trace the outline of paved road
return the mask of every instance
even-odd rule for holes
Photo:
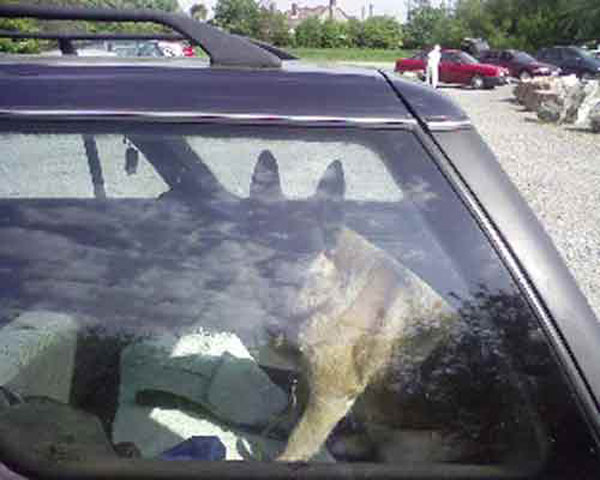
[[[481,134],[496,154],[502,166],[530,204],[559,249],[599,318],[600,310],[600,135],[567,127],[539,123],[534,114],[525,111],[512,101],[512,86],[507,86],[490,91],[475,91],[464,88],[442,87],[441,91],[459,103],[467,112]]]

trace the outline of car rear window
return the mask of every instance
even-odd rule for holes
[[[524,63],[531,63],[537,61],[532,56],[524,52],[517,52],[514,57],[516,61]]]
[[[256,475],[274,476],[279,460],[319,465],[321,475],[421,476],[526,477],[562,478],[577,471],[580,479],[599,474],[594,445],[544,332],[522,294],[418,137],[409,130],[225,125],[181,126],[110,123],[93,126],[71,125],[15,128],[0,134],[0,321],[0,459],[19,472],[97,472],[116,477],[135,471],[146,476],[202,475],[234,476],[239,461]]]
[[[488,61],[493,60],[498,60],[500,56],[500,52],[496,51],[485,51],[481,54],[481,58],[482,62],[484,60]]]

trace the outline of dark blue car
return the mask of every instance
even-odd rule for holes
[[[35,31],[3,31],[2,36],[58,41],[64,57],[0,56],[0,477],[5,478],[493,478],[596,479],[600,474],[600,326],[556,250],[463,111],[438,92],[385,71],[320,67],[300,61],[275,47],[229,34],[184,16],[157,12],[11,6],[1,5],[0,18],[31,18],[40,23]],[[143,40],[149,37],[187,41],[204,49],[210,59],[79,58],[75,42],[84,38]],[[155,22],[174,29],[174,33],[120,34],[43,29],[45,20]]]
[[[574,74],[583,79],[589,79],[600,78],[600,60],[589,51],[583,48],[574,46],[554,46],[540,49],[535,56],[540,61],[560,67],[562,74]]]

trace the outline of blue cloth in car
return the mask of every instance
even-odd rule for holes
[[[178,460],[202,460],[215,461],[224,460],[226,456],[226,450],[224,445],[218,437],[214,436],[193,436],[159,455],[160,459],[169,461]]]

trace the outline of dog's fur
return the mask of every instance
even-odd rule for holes
[[[432,323],[448,316],[450,311],[445,301],[424,282],[358,233],[343,226],[339,214],[345,190],[343,170],[340,162],[334,162],[328,169],[317,188],[316,199],[322,228],[325,232],[327,248],[316,255],[308,269],[309,273],[296,299],[296,309],[313,312],[298,325],[297,346],[302,356],[303,373],[306,377],[309,394],[306,406],[299,421],[291,433],[285,450],[277,459],[281,461],[305,461],[318,451],[336,424],[341,420],[370,382],[386,368],[394,348],[413,326]],[[263,155],[256,168],[251,195],[258,201],[273,201],[273,195],[280,197],[279,179],[275,160],[268,155]],[[270,194],[261,200],[261,191]],[[258,187],[257,178],[261,179],[262,189]]]
[[[422,281],[409,271],[396,264],[383,253],[355,232],[344,228],[338,235],[338,241],[330,256],[320,259],[323,270],[329,270],[335,278],[333,292],[336,299],[310,318],[301,328],[298,346],[302,353],[310,392],[307,405],[299,422],[290,436],[287,447],[278,460],[295,461],[308,460],[321,446],[334,426],[349,410],[357,398],[377,374],[381,373],[387,365],[394,347],[413,323],[444,317],[445,302]]]
[[[267,245],[273,262],[268,274],[261,273],[260,278],[276,295],[287,298],[275,310],[263,307],[273,299],[262,298],[256,301],[273,317],[277,317],[276,325],[266,325],[285,338],[285,345],[300,353],[300,367],[308,392],[306,405],[278,461],[307,461],[319,450],[336,424],[343,418],[370,382],[385,369],[395,348],[415,325],[431,324],[447,316],[449,308],[445,301],[424,282],[414,274],[358,233],[343,225],[345,181],[341,162],[335,161],[327,169],[320,181],[313,197],[303,201],[287,201],[282,193],[277,162],[269,151],[264,151],[256,164],[250,187],[248,210],[242,213],[244,237],[238,247],[246,251],[253,245]],[[221,212],[234,211],[227,204],[236,205],[226,193],[212,194],[215,200],[204,204]],[[253,334],[265,326],[249,322],[245,327],[236,322],[235,331],[243,335],[244,328]],[[217,180],[203,175],[203,183],[211,185],[206,191],[223,192]],[[248,257],[252,269],[259,261]]]

